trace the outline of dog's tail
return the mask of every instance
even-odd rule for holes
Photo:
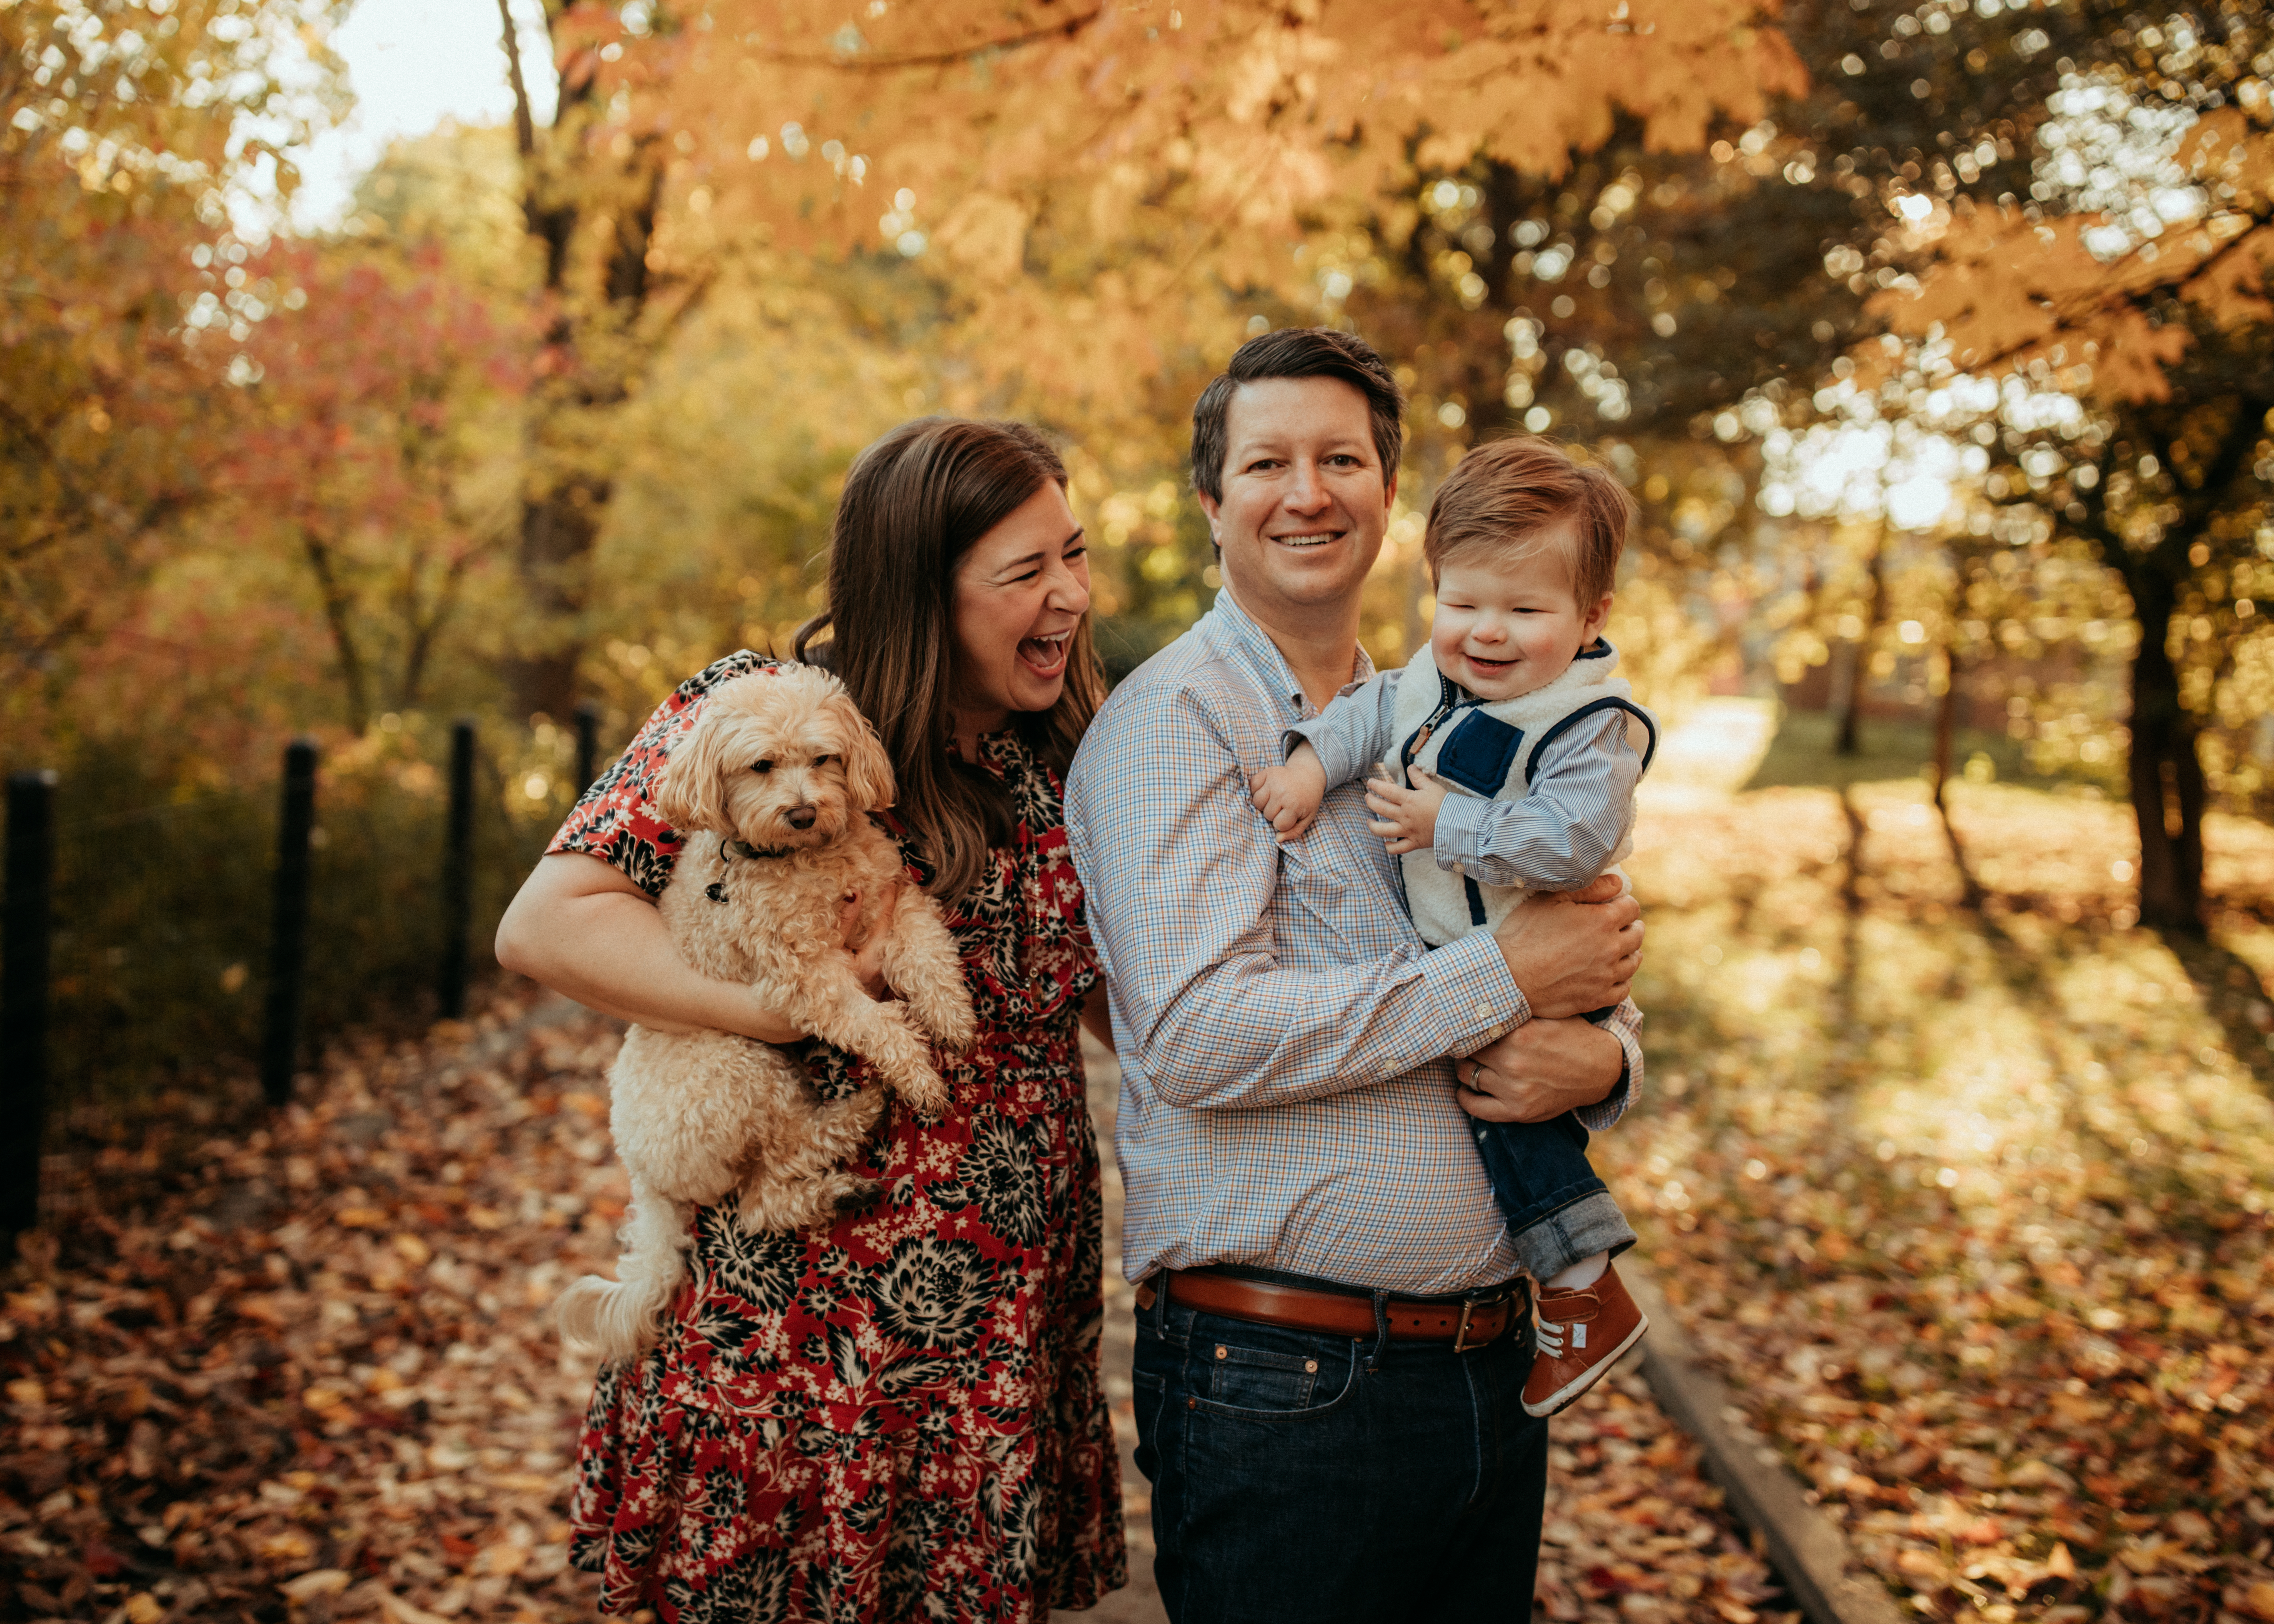
[[[565,1339],[610,1361],[632,1357],[654,1342],[660,1320],[667,1311],[684,1274],[682,1251],[687,1240],[674,1204],[652,1193],[636,1190],[630,1216],[622,1235],[629,1247],[619,1260],[617,1281],[587,1274],[568,1286],[555,1302],[554,1320]]]

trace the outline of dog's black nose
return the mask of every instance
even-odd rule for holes
[[[817,821],[817,810],[810,805],[801,804],[789,809],[783,814],[785,819],[793,828],[802,831],[811,828]]]

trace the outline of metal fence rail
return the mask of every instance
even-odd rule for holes
[[[8,782],[4,897],[0,898],[0,1254],[44,1215],[93,1199],[94,1163],[135,1141],[139,1114],[170,1090],[247,1100],[253,1075],[267,1106],[286,1103],[319,1039],[379,1016],[463,1015],[470,977],[486,966],[493,922],[595,764],[598,717],[586,712],[568,729],[499,735],[502,754],[486,750],[470,720],[449,729],[446,772],[398,759],[391,774],[356,764],[328,771],[312,740],[292,741],[274,784],[149,802],[150,785],[100,755],[65,772],[16,772]]]

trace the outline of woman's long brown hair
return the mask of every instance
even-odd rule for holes
[[[898,778],[897,812],[935,870],[930,891],[950,901],[971,892],[985,873],[988,848],[1008,842],[1012,809],[996,780],[951,754],[954,578],[962,558],[977,541],[1050,482],[1065,486],[1065,466],[1044,439],[1027,425],[934,417],[902,424],[865,449],[849,472],[834,522],[826,611],[798,629],[794,651],[803,661],[815,635],[829,628],[830,641],[812,657],[837,674],[881,737]],[[1016,714],[1013,722],[1040,756],[1062,776],[1106,688],[1085,613],[1072,640],[1062,695],[1049,711]]]

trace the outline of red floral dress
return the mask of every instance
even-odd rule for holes
[[[600,1605],[612,1613],[653,1606],[665,1624],[800,1620],[1041,1621],[1051,1608],[1086,1608],[1126,1582],[1117,1455],[1099,1373],[1103,1206],[1075,1022],[1080,1000],[1097,980],[1054,777],[1012,733],[983,741],[982,762],[1010,793],[1018,831],[983,884],[949,914],[979,1021],[973,1052],[947,1071],[955,1102],[935,1126],[892,1104],[861,1169],[886,1185],[876,1205],[819,1231],[740,1236],[733,1196],[696,1215],[688,1284],[655,1350],[600,1372],[586,1417],[571,1508],[573,1562],[601,1577]],[[718,662],[674,692],[574,811],[549,848],[602,856],[653,895],[666,885],[680,841],[650,805],[656,772],[717,684],[773,665],[747,650]],[[814,1042],[802,1055],[819,1092],[831,1097],[863,1083],[861,1062]]]

